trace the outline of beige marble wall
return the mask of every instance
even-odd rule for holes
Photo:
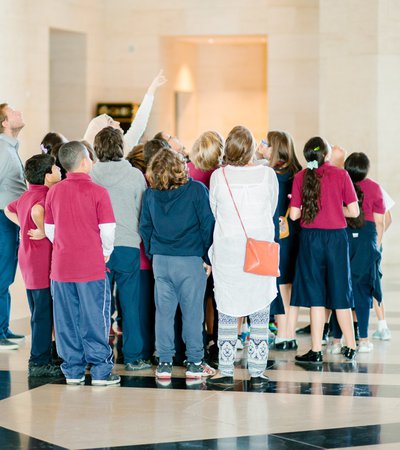
[[[232,37],[261,36],[267,39],[268,57],[268,70],[264,81],[268,88],[268,101],[267,105],[256,95],[248,102],[259,107],[262,123],[255,121],[256,134],[271,128],[285,128],[295,137],[301,148],[306,139],[318,129],[318,73],[319,61],[318,33],[319,27],[318,0],[279,0],[219,1],[205,0],[201,2],[185,1],[164,2],[131,0],[119,2],[119,13],[111,2],[106,2],[109,56],[109,67],[105,74],[107,86],[111,86],[117,77],[119,85],[104,92],[106,99],[126,100],[128,94],[139,100],[148,82],[161,64],[167,69],[167,76],[174,80],[174,72],[170,70],[167,50],[171,44],[167,38],[176,38],[224,36]],[[174,130],[174,85],[164,86],[157,97],[148,130],[148,136],[161,128]],[[203,131],[207,117],[198,117],[197,133]],[[245,63],[241,68],[244,80],[248,75],[248,67]],[[239,123],[243,117],[239,112],[236,118]],[[210,102],[205,95],[199,101]],[[118,30],[113,23],[113,19],[118,20]],[[236,109],[237,99],[235,99],[232,110]],[[232,113],[229,120],[236,121]],[[211,82],[208,89],[214,88]],[[240,100],[244,101],[245,94]]]
[[[50,32],[50,77],[49,84],[50,94],[49,129],[59,131],[70,140],[77,140],[81,139],[85,132],[89,113],[89,108],[86,100],[87,90],[87,37],[85,33],[81,33],[52,29]]]
[[[378,0],[338,0],[334,2],[327,0],[320,0],[320,97],[319,106],[320,132],[332,142],[344,146],[349,152],[362,151],[368,155],[371,161],[370,176],[380,183],[398,204],[392,211],[393,223],[384,240],[384,265],[397,264],[400,244],[396,237],[400,232],[400,224],[397,211],[400,203],[400,195],[397,164],[400,160],[397,147],[400,111],[400,84],[397,79],[400,68],[400,5],[398,1]]]
[[[82,101],[87,118],[93,114],[96,101],[140,101],[150,81],[163,62],[163,39],[168,36],[252,36],[257,35],[268,37],[268,75],[269,97],[267,106],[258,98],[263,117],[264,125],[256,123],[256,134],[269,127],[288,129],[301,144],[318,126],[318,45],[316,39],[318,28],[318,0],[251,0],[246,2],[221,0],[216,4],[213,0],[198,2],[177,0],[167,3],[154,1],[122,0],[117,3],[107,0],[38,0],[34,2],[27,0],[1,1],[0,23],[4,36],[0,43],[0,50],[8,63],[1,70],[0,97],[24,111],[27,126],[21,135],[22,142],[21,151],[24,158],[34,153],[41,138],[49,128],[49,36],[50,28],[83,33],[87,36],[87,91]],[[149,129],[149,135],[161,128],[173,128],[175,124],[171,112],[172,87],[168,85],[157,97]],[[246,76],[245,65],[242,76]]]
[[[20,135],[21,141],[21,156],[25,159],[38,151],[40,142],[45,133],[49,131],[50,121],[49,74],[50,28],[85,33],[87,40],[87,56],[86,95],[81,99],[83,108],[87,110],[86,121],[90,119],[89,109],[100,96],[104,88],[103,79],[103,71],[105,58],[104,45],[106,37],[104,33],[105,16],[103,0],[61,0],[39,0],[34,2],[29,0],[0,0],[0,28],[2,32],[0,42],[0,53],[2,57],[0,76],[0,99],[23,111],[26,125]]]
[[[163,128],[176,133],[187,148],[191,148],[194,141],[202,131],[214,129],[226,136],[235,125],[242,124],[250,128],[258,139],[265,135],[267,118],[266,71],[266,38],[248,38],[244,40],[240,38],[171,38],[165,38],[163,49],[164,67],[170,81],[165,89],[169,94],[169,114],[164,114],[167,123],[163,124]]]

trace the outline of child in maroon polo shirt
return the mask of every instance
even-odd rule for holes
[[[30,188],[18,199],[8,205],[5,210],[6,217],[21,227],[21,241],[18,254],[19,264],[27,291],[27,296],[31,313],[31,322],[32,342],[29,363],[29,377],[61,377],[62,373],[58,366],[52,364],[51,352],[52,344],[53,310],[52,299],[50,291],[50,267],[52,246],[49,240],[44,235],[44,210],[46,196],[50,187],[60,181],[61,177],[60,170],[55,164],[55,157],[45,154],[39,154],[28,159],[25,165],[25,175]]]
[[[50,277],[54,303],[54,318],[58,352],[64,361],[61,368],[66,378],[67,384],[82,384],[85,379],[85,371],[87,364],[91,364],[92,385],[102,386],[120,383],[120,377],[112,373],[113,364],[112,353],[108,340],[108,334],[110,327],[110,306],[111,300],[110,289],[106,273],[106,264],[113,249],[115,226],[115,219],[109,195],[106,189],[92,182],[89,174],[92,168],[92,163],[87,150],[80,142],[72,141],[62,145],[59,151],[59,161],[67,172],[67,177],[51,190],[46,200],[45,229],[46,234],[53,243],[52,264]]]

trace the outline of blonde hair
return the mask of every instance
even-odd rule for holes
[[[235,126],[230,132],[226,140],[224,154],[223,163],[235,166],[244,166],[251,161],[255,153],[256,145],[254,137],[250,130],[243,126]]]
[[[190,159],[196,168],[205,171],[215,170],[220,164],[224,149],[224,139],[217,131],[206,131],[196,140],[190,153]]]
[[[3,133],[4,131],[4,127],[2,126],[3,120],[4,122],[7,118],[7,116],[5,112],[5,108],[9,105],[7,103],[3,103],[1,104],[0,105],[0,133]]]
[[[182,155],[170,149],[163,148],[156,153],[150,160],[146,172],[146,177],[151,188],[163,191],[168,190],[176,189],[187,183],[189,179],[187,167],[186,163]]]

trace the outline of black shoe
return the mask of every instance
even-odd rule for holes
[[[352,349],[346,346],[345,345],[342,349],[342,355],[348,360],[352,361],[355,359],[356,355],[356,350],[354,349]]]
[[[280,351],[284,351],[297,350],[298,346],[297,342],[295,339],[292,339],[277,343],[274,344],[274,349]]]
[[[262,375],[258,377],[251,377],[250,383],[252,388],[259,387],[267,386],[269,382],[269,378],[267,376],[263,375]]]
[[[329,324],[327,323],[325,323],[322,337],[322,345],[328,345],[329,341]]]
[[[2,338],[4,339],[0,339],[0,350],[15,350],[19,349],[19,345],[17,343],[13,342],[8,339]]]
[[[304,327],[297,330],[296,329],[296,334],[301,335],[307,335],[311,334],[311,329],[310,325],[308,325]]]
[[[208,378],[206,382],[207,386],[217,388],[226,388],[233,387],[234,385],[234,381],[233,376],[221,376],[223,377],[213,378]]]
[[[289,348],[289,341],[286,340],[278,343],[275,342],[274,347],[275,350],[280,351],[287,351]]]
[[[64,376],[59,366],[52,364],[48,364],[42,365],[31,363],[30,365],[29,363],[28,373],[29,377],[54,377],[59,378],[64,377]]]
[[[206,360],[209,365],[215,369],[218,369],[219,359],[219,350],[217,344],[213,344],[209,347],[206,359]]]
[[[310,350],[309,352],[303,355],[297,355],[295,358],[296,361],[300,363],[308,363],[319,364],[323,363],[323,355],[321,351],[317,352]]]
[[[24,337],[26,336],[13,333],[9,328],[6,332],[6,339],[10,340],[10,341],[18,343],[26,338]]]
[[[302,368],[303,370],[315,372],[323,372],[324,370],[323,364],[317,364],[313,362],[300,362],[296,361],[295,364],[297,366]]]
[[[355,340],[358,341],[359,341],[359,331],[358,322],[353,322],[354,330]]]

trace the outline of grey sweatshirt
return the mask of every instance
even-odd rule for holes
[[[129,162],[125,160],[118,161],[98,162],[94,165],[91,173],[91,177],[94,182],[104,187],[108,190],[116,219],[116,228],[114,246],[122,246],[139,248],[141,240],[138,230],[138,224],[140,213],[143,193],[146,188],[146,183],[143,174],[137,169],[132,167]]]
[[[19,145],[18,140],[1,132],[0,137],[0,210],[2,210],[11,202],[18,198],[25,192],[27,188],[24,176],[24,169],[18,153],[18,149]]]

